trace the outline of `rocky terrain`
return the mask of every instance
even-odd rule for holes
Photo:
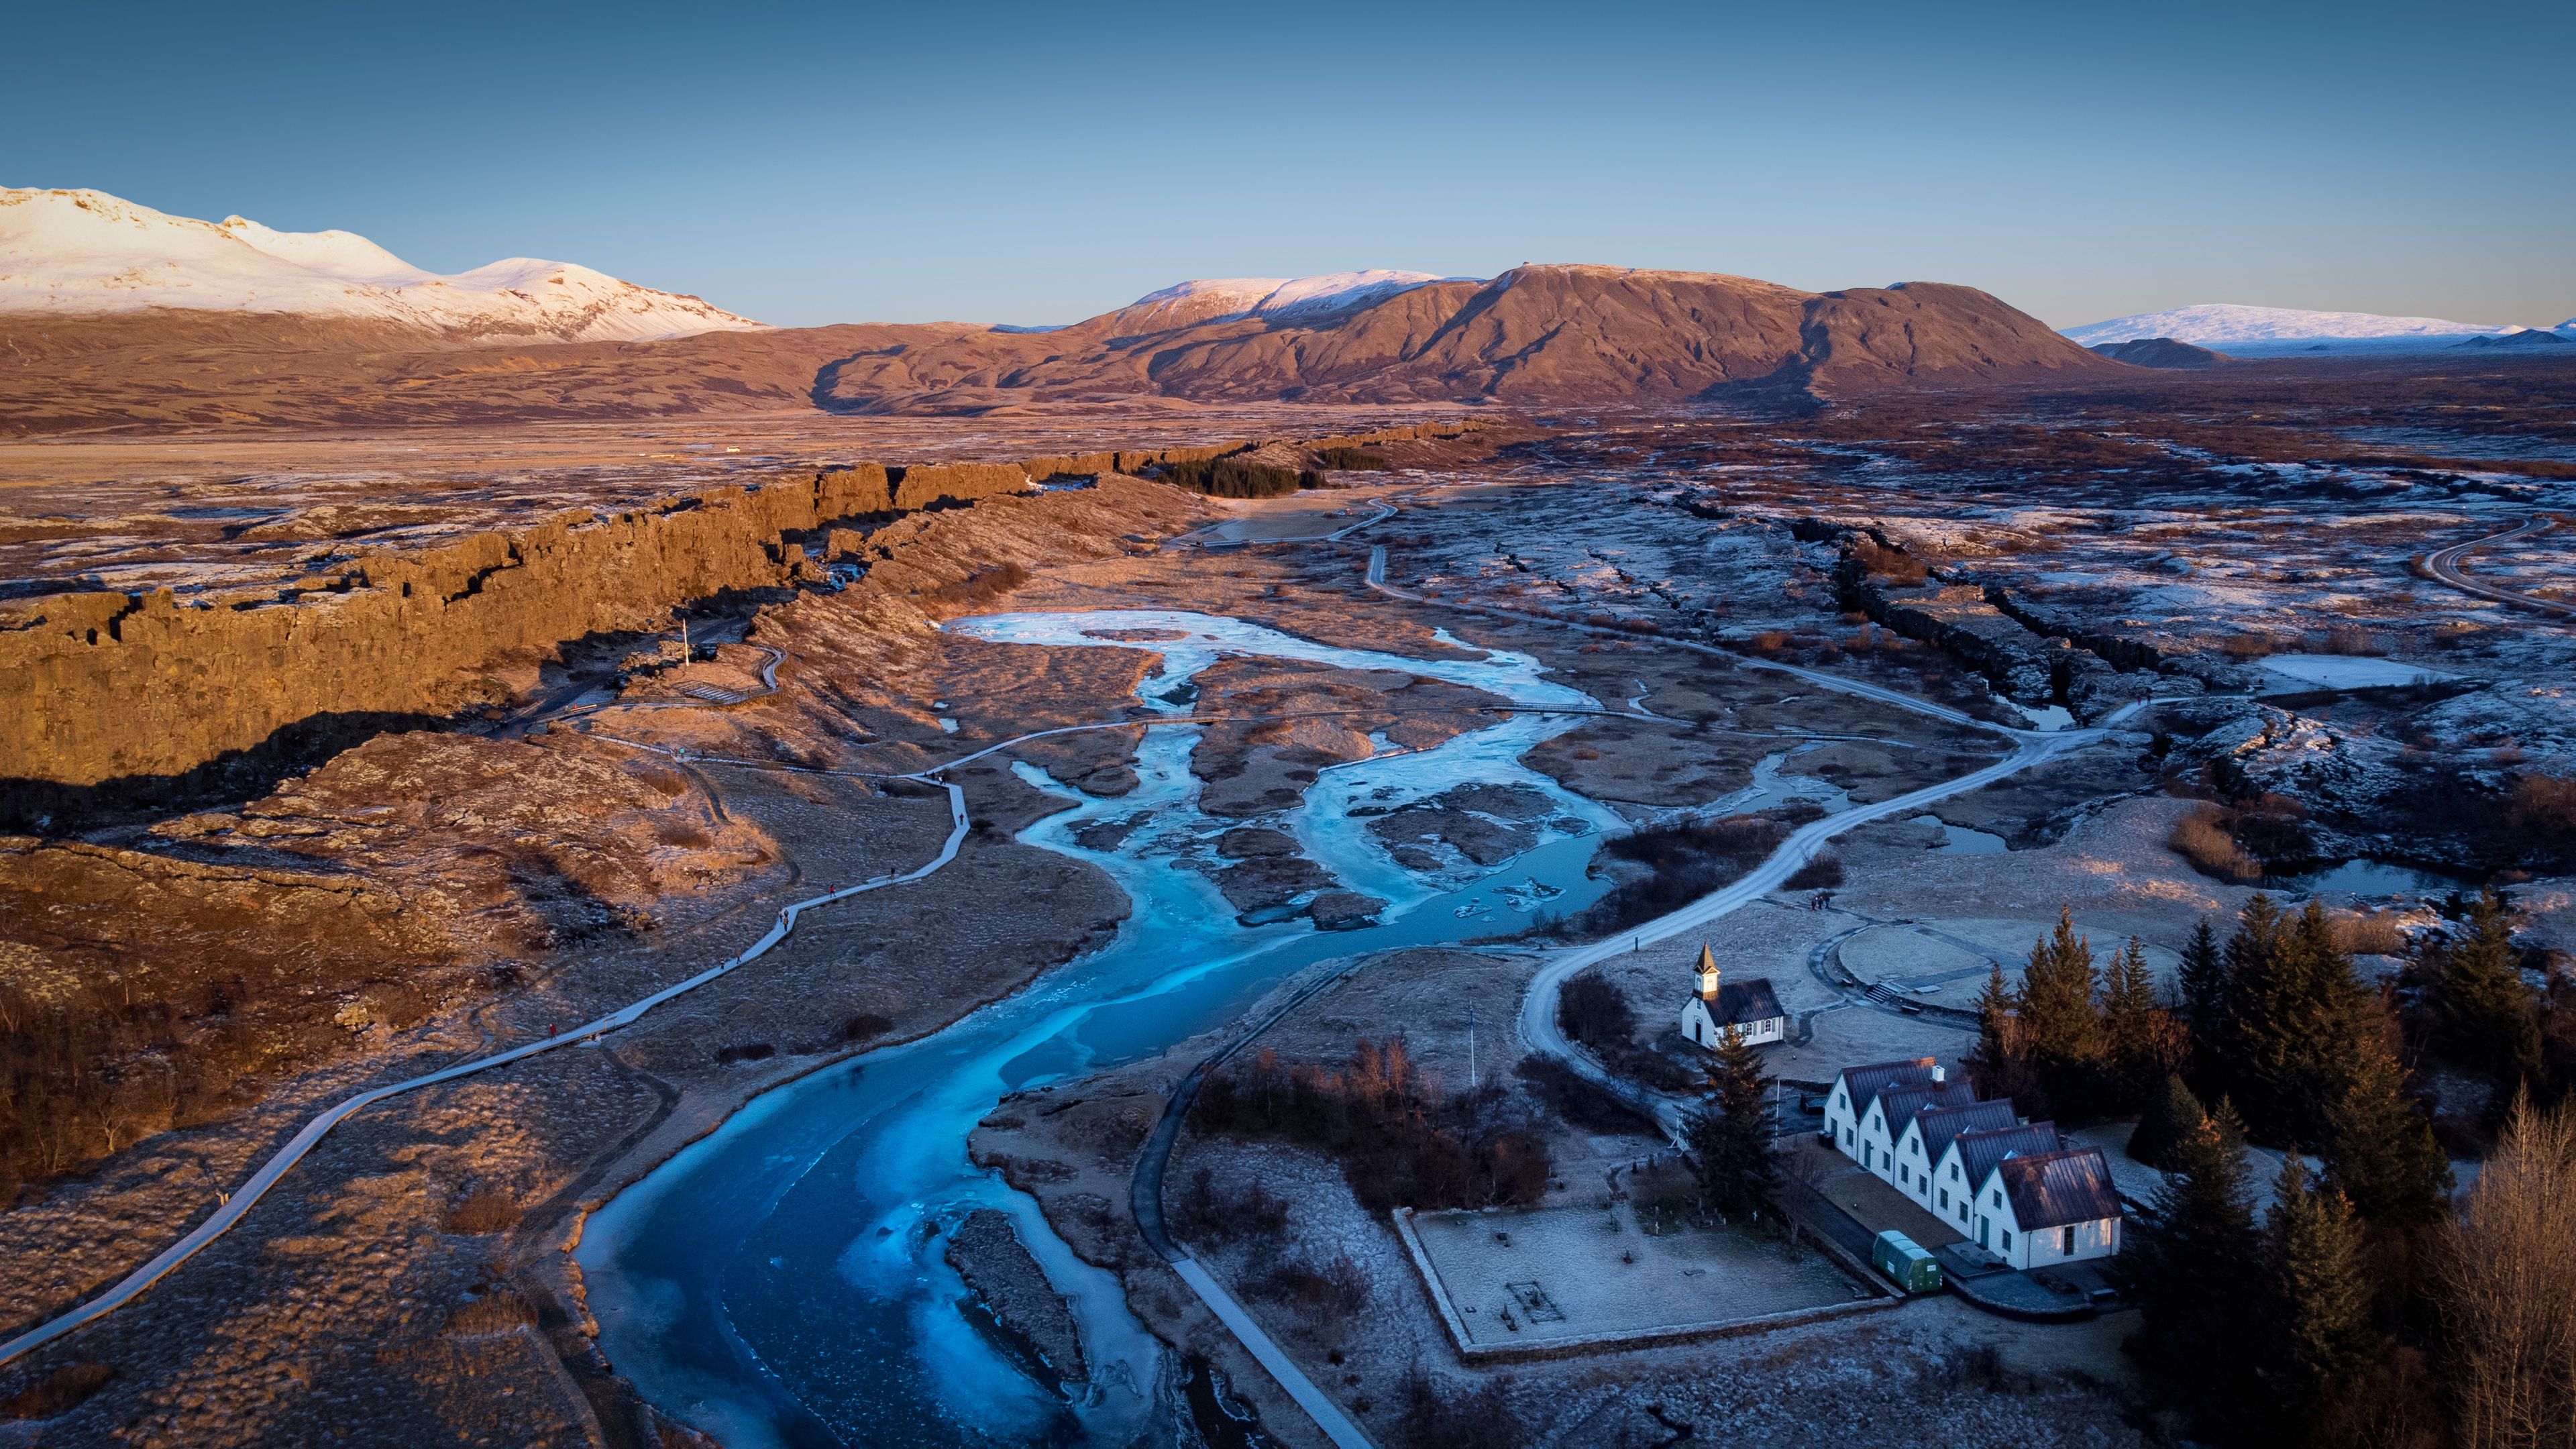
[[[1282,1022],[1281,1046],[1323,1060],[1394,1026],[1454,1085],[1471,1003],[1486,1009],[1476,1065],[1554,1144],[1568,1202],[1639,1147],[1515,1073],[1504,1020],[1563,914],[1512,863],[1578,829],[1817,817],[1991,765],[2005,745],[1972,721],[2053,725],[2163,701],[2102,744],[1836,843],[1836,901],[1791,892],[1728,918],[1720,945],[1770,971],[1802,1025],[1794,1062],[1951,1047],[1961,1028],[1853,1004],[1814,955],[1835,932],[1945,912],[2021,926],[2068,900],[2087,921],[2171,951],[2196,917],[2356,856],[2518,884],[2535,947],[2567,944],[2576,745],[2564,695],[2576,634],[2416,570],[2425,553],[2576,504],[2559,364],[2484,359],[2460,368],[2309,364],[2067,374],[2064,385],[1873,397],[1816,411],[1540,408],[1472,430],[1329,409],[1226,435],[1086,433],[1056,417],[845,426],[949,431],[900,469],[856,464],[822,432],[727,463],[594,433],[495,441],[514,476],[476,487],[456,442],[403,474],[397,434],[300,476],[251,478],[107,443],[26,445],[116,463],[11,492],[12,658],[58,661],[12,758],[61,761],[10,794],[23,834],[0,841],[0,982],[11,1084],[0,1332],[42,1322],[175,1240],[313,1112],[355,1090],[563,1031],[739,952],[783,904],[934,861],[950,831],[946,793],[903,776],[1039,729],[1094,724],[949,771],[967,811],[950,866],[816,911],[773,953],[606,1037],[394,1100],[349,1120],[229,1235],[119,1313],[0,1371],[0,1402],[58,1381],[70,1402],[0,1432],[62,1442],[687,1442],[685,1405],[642,1403],[600,1348],[570,1244],[596,1209],[759,1095],[845,1058],[924,1037],[1102,950],[1134,907],[1096,860],[1017,837],[1078,799],[1096,853],[1155,823],[1127,812],[1154,708],[1207,713],[1186,777],[1206,827],[1154,861],[1205,880],[1243,930],[1367,930],[1388,904],[1304,838],[1303,801],[1330,770],[1437,746],[1502,715],[1494,695],[1402,670],[1221,657],[1174,699],[1136,697],[1157,658],[1150,630],[1080,649],[994,643],[942,623],[998,610],[1201,609],[1325,644],[1448,661],[1512,650],[1600,705],[1510,762],[1523,784],[1451,783],[1350,812],[1390,869],[1447,887],[1503,872],[1457,919],[1491,949],[1421,951],[1373,964]],[[1543,1433],[1646,1441],[1689,1421],[2022,1442],[2129,1442],[2123,1360],[2105,1344],[2007,1335],[1945,1303],[1855,1339],[1810,1330],[1598,1365],[1528,1367],[1500,1394]],[[1303,1421],[1133,1237],[1124,1176],[1188,1045],[1012,1103],[977,1142],[1083,1258],[1119,1271],[1136,1312],[1293,1441]],[[1256,1310],[1376,1430],[1393,1424],[1409,1353],[1460,1394],[1491,1380],[1450,1358],[1387,1233],[1328,1161],[1301,1147],[1194,1140],[1176,1167],[1295,1193],[1314,1240],[1364,1264],[1367,1335],[1289,1295]],[[958,1228],[953,1264],[1009,1351],[1072,1386],[1092,1374],[1024,1237],[983,1218]],[[1729,290],[1742,316],[1795,316],[1802,378],[1893,375],[1905,311],[1983,305],[1915,290],[1794,302]],[[1388,467],[1329,468],[1331,487],[1248,504],[1199,496],[1150,475],[1241,441],[1292,467],[1333,439]],[[2536,530],[2467,558],[2469,572],[2537,599],[2566,597],[2565,530]],[[323,717],[299,753],[113,801],[68,794],[141,773],[169,777]],[[1767,662],[1895,689],[1971,716],[1961,724],[1822,689]],[[1750,1373],[1798,1385],[1802,1417],[1707,1387]],[[1611,974],[1648,1019],[1667,965],[1643,954]],[[1363,299],[1351,312],[1445,303],[1431,281]],[[1578,882],[1593,897],[1651,874],[1626,859]],[[1889,1364],[1927,1391],[1890,1430]]]

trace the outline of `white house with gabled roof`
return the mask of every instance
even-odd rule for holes
[[[1936,1180],[1938,1171],[1951,1143],[1963,1133],[2013,1128],[2019,1121],[2009,1098],[1930,1107],[1912,1116],[1895,1146],[1896,1184],[1921,1206],[1949,1220],[1951,1216],[1946,1199],[1963,1195],[1964,1190],[1945,1192]]]
[[[1935,1194],[1932,1211],[1963,1235],[1973,1239],[1976,1225],[1973,1205],[1996,1164],[2014,1155],[2032,1155],[2060,1150],[2065,1144],[2051,1121],[2014,1122],[1995,1128],[1962,1131],[1953,1135],[1933,1169]]]
[[[2112,1256],[2120,1250],[2122,1208],[2102,1149],[2087,1146],[2008,1155],[1990,1167],[1975,1196],[1976,1242],[2018,1270],[2045,1267],[2055,1263]]]

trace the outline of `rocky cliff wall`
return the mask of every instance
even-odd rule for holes
[[[0,779],[77,786],[176,776],[320,717],[445,714],[479,697],[483,669],[599,631],[662,628],[673,605],[729,590],[781,586],[818,575],[798,537],[830,537],[831,525],[1026,491],[1033,477],[1124,471],[1229,451],[1193,448],[995,463],[892,467],[870,464],[693,491],[613,514],[576,511],[414,552],[365,555],[279,590],[182,598],[171,593],[68,592],[0,605]],[[1371,440],[1458,435],[1461,424],[1436,424],[1366,435]]]

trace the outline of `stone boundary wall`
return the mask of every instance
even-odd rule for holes
[[[280,587],[190,597],[82,590],[0,604],[0,778],[75,786],[172,776],[262,743],[283,728],[327,715],[445,714],[479,696],[478,673],[513,655],[547,651],[592,632],[662,628],[672,606],[729,590],[782,586],[820,574],[793,535],[824,535],[831,525],[1027,490],[1032,480],[1069,473],[1130,472],[1161,462],[1206,459],[1232,448],[1188,448],[995,463],[891,467],[869,464],[703,488],[610,513],[571,509],[522,527],[489,530],[416,552],[370,554]],[[1321,440],[1313,446],[1462,435],[1474,423],[1438,423]]]

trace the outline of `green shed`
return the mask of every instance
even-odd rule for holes
[[[1879,1234],[1873,1242],[1872,1265],[1908,1294],[1935,1292],[1942,1287],[1941,1269],[1934,1256],[1900,1232],[1889,1230]]]

